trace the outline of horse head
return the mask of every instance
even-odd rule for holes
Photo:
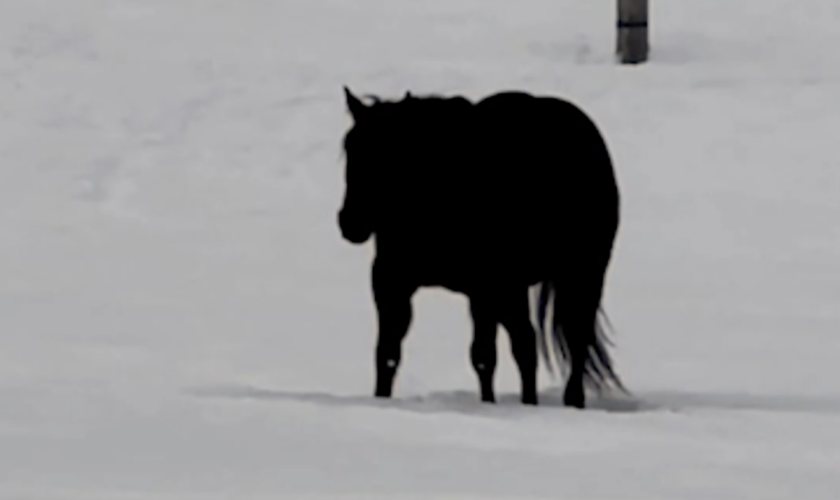
[[[367,106],[345,86],[344,90],[347,108],[354,122],[344,139],[344,148],[346,160],[345,175],[345,192],[343,204],[338,213],[338,224],[344,239],[354,244],[364,244],[373,234],[375,229],[373,203],[376,166],[377,160],[372,135],[375,131],[372,122],[372,109],[380,101],[376,98],[373,105]]]

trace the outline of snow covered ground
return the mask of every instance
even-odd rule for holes
[[[840,127],[840,7],[830,0],[720,0],[652,2],[651,61],[636,68],[614,64],[614,3],[561,0],[355,0],[4,0],[0,22],[0,500],[363,499],[830,499],[840,490],[840,230],[840,159],[836,135]],[[543,374],[541,408],[519,407],[516,370],[500,335],[499,406],[479,405],[467,354],[471,335],[463,298],[443,292],[421,292],[393,403],[372,400],[374,317],[367,281],[371,251],[341,242],[334,218],[342,197],[341,137],[349,124],[340,87],[345,83],[358,93],[459,92],[475,98],[506,87],[562,95],[580,104],[602,128],[613,154],[623,196],[623,219],[605,303],[617,332],[615,358],[636,400],[601,399],[583,413],[560,407],[560,386]]]

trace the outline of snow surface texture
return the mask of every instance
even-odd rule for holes
[[[651,2],[651,61],[629,68],[613,63],[615,2],[556,0],[281,0],[4,0],[0,22],[0,496],[3,500],[362,499],[830,499],[840,491],[840,248],[837,133],[840,128],[840,7],[832,0],[672,0]],[[594,399],[593,410],[578,412],[560,406],[562,384],[541,374],[542,407],[525,409],[518,404],[518,377],[502,334],[497,382],[502,404],[480,406],[467,354],[471,333],[464,299],[442,291],[421,291],[393,402],[372,400],[375,319],[368,286],[371,247],[355,248],[341,241],[335,220],[343,183],[340,141],[349,124],[340,89],[346,83],[359,94],[462,93],[474,98],[508,87],[561,95],[581,105],[602,129],[616,163],[624,213],[604,304],[617,331],[616,365],[636,399]]]

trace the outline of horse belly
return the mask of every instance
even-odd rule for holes
[[[502,284],[512,286],[530,286],[547,278],[547,263],[544,257],[545,249],[535,252],[528,247],[511,248],[501,244],[490,243],[480,246],[467,245],[460,247],[453,245],[440,245],[433,248],[425,248],[415,261],[415,268],[423,286],[440,286],[454,291],[467,293],[471,290],[481,290]]]

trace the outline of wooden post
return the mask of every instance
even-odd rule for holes
[[[617,35],[617,53],[622,64],[638,64],[646,61],[648,57],[649,46],[648,37],[648,0],[617,0],[618,8]]]

